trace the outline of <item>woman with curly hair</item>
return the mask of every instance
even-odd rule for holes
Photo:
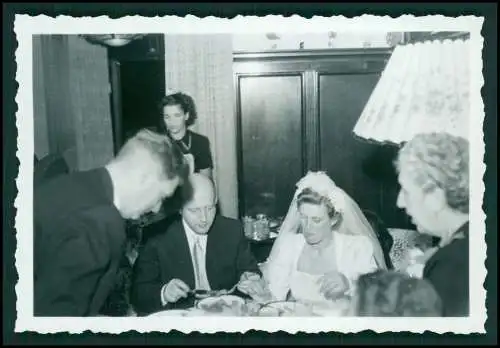
[[[210,143],[207,137],[189,130],[188,127],[194,123],[197,117],[197,113],[195,103],[192,97],[182,92],[177,92],[166,95],[160,102],[161,118],[160,126],[162,130],[168,133],[176,142],[182,150],[191,167],[192,172],[200,173],[206,175],[211,178],[212,176],[213,162],[210,150]]]
[[[418,134],[401,148],[396,163],[399,184],[402,186],[396,203],[411,217],[419,232],[441,238],[438,246],[425,263],[423,277],[432,283],[443,301],[445,316],[468,316],[469,310],[469,183],[469,145],[467,140],[445,133]]]

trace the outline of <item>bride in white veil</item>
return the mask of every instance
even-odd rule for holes
[[[334,258],[337,269],[348,282],[348,293],[352,291],[358,276],[379,269],[387,269],[382,249],[375,233],[356,202],[333,182],[324,172],[310,172],[296,184],[297,188],[287,214],[279,230],[279,234],[274,244],[268,259],[262,266],[263,274],[273,298],[277,300],[285,300],[290,291],[295,300],[299,300],[304,297],[308,300],[315,301],[325,299],[321,293],[319,284],[322,279],[320,275],[308,275],[298,270],[297,263],[307,244],[304,234],[300,233],[301,219],[297,199],[299,195],[307,188],[328,200],[341,217],[340,222],[330,229],[335,239],[330,258]]]

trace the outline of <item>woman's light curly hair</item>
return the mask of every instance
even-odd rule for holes
[[[465,213],[469,212],[469,142],[464,138],[445,133],[418,134],[403,146],[398,155],[396,162],[396,167],[399,173],[402,168],[414,174],[416,183],[420,185],[425,191],[430,190],[437,186],[444,190],[449,207],[458,211]]]

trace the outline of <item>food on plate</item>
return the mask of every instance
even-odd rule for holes
[[[212,297],[204,299],[199,302],[198,303],[197,307],[205,312],[209,314],[223,315],[236,316],[242,316],[247,315],[248,310],[246,307],[245,301],[239,297],[235,296],[227,295],[229,296]]]
[[[196,299],[202,299],[210,297],[217,297],[227,295],[228,295],[232,292],[229,290],[224,289],[218,290],[212,290],[196,289],[191,291],[192,295],[193,293]]]
[[[307,306],[298,302],[274,302],[276,303],[271,303],[261,308],[259,312],[259,316],[285,316],[283,317],[290,316],[313,316],[312,310]]]
[[[245,300],[239,297],[231,295],[225,295],[227,296],[213,297],[204,299],[199,301],[197,305],[198,310],[203,311],[207,315],[237,316],[257,316],[260,309],[261,305],[255,302]]]
[[[232,309],[240,306],[242,304],[237,301],[231,301],[231,303],[226,302],[226,300],[222,299],[218,299],[217,301],[210,303],[200,304],[200,308],[208,312],[218,313],[222,313],[226,310],[232,310]]]

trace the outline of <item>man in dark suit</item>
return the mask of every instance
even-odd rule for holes
[[[181,218],[173,223],[165,233],[153,237],[145,243],[134,266],[131,300],[135,310],[142,315],[165,309],[178,308],[185,308],[193,305],[194,297],[189,295],[192,289],[219,290],[228,290],[237,284],[240,292],[245,292],[261,283],[261,274],[243,232],[242,226],[239,221],[216,215],[216,205],[217,201],[213,184],[209,178],[201,174],[194,174],[189,178],[193,191],[192,198],[185,203],[182,209]]]
[[[93,316],[98,315],[115,282],[126,237],[124,219],[134,219],[147,212],[158,210],[163,199],[170,196],[187,178],[188,168],[179,149],[166,137],[143,129],[126,143],[115,158],[106,167],[60,176],[35,189],[34,197],[34,316]]]

